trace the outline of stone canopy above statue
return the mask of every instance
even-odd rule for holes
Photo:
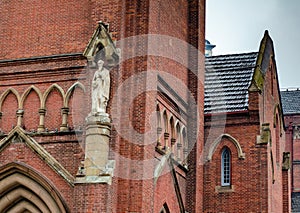
[[[98,26],[88,44],[83,54],[87,59],[90,65],[95,66],[97,61],[100,60],[104,61],[105,65],[108,66],[115,66],[119,61],[120,53],[120,49],[116,48],[111,37],[109,33],[109,25],[100,21],[99,23],[98,21]]]

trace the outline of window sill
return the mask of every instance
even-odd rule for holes
[[[234,192],[234,185],[229,185],[231,186],[216,186],[215,189],[216,193],[227,193]]]

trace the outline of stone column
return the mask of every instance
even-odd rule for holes
[[[67,131],[68,129],[67,123],[68,119],[69,108],[67,107],[63,107],[62,109],[61,107],[62,113],[62,123],[60,127],[60,131]]]
[[[165,150],[168,150],[169,146],[169,145],[168,141],[169,137],[170,134],[166,132],[164,134],[164,146]]]
[[[40,119],[38,129],[37,131],[40,132],[44,132],[45,130],[44,121],[45,119],[46,109],[41,108],[40,110],[39,108]]]
[[[162,145],[160,141],[160,137],[162,130],[162,128],[161,127],[157,127],[157,148],[162,149]]]
[[[171,147],[172,153],[176,154],[174,153],[175,151],[175,146],[174,146],[176,142],[176,139],[175,138],[171,138]]]
[[[17,117],[17,126],[22,126],[22,120],[24,112],[24,110],[20,109],[18,109],[16,113]]]

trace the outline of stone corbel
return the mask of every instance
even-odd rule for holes
[[[261,144],[262,145],[266,144],[271,143],[271,135],[270,126],[269,128],[270,124],[268,123],[264,123],[263,125],[262,123],[261,129],[261,133],[259,138],[258,136],[257,144]]]
[[[283,170],[285,171],[290,169],[290,163],[291,165],[290,160],[290,152],[284,152],[283,155],[282,170]]]

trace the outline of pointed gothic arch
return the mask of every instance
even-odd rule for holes
[[[57,89],[61,96],[64,103],[65,98],[65,94],[63,89],[57,84],[55,83],[56,84],[52,84],[44,93],[42,100],[42,107],[40,107],[44,109],[45,107],[46,102],[48,97],[50,93],[53,89]]]
[[[245,158],[245,153],[243,153],[242,149],[239,142],[233,137],[231,135],[227,134],[222,134],[212,143],[208,150],[207,159],[209,161],[211,160],[214,153],[216,149],[222,140],[222,139],[226,138],[227,139],[234,144],[237,150],[238,156],[238,158],[243,159]]]
[[[68,90],[66,93],[64,100],[64,107],[69,107],[69,100],[71,96],[74,92],[77,87],[83,90],[83,92],[85,92],[85,88],[83,84],[79,82],[75,82]]]
[[[171,116],[169,121],[170,129],[171,138],[176,138],[175,125],[174,117],[172,116]]]
[[[280,129],[280,134],[282,134],[283,119],[282,114],[282,110],[280,104],[276,104],[274,107],[273,118],[274,127],[275,129],[278,124]],[[278,116],[278,120],[277,118]]]
[[[18,108],[20,108],[20,96],[18,92],[18,91],[13,88],[8,88],[0,97],[0,111],[1,113],[3,103],[6,98],[10,93],[14,94],[17,100],[18,104]]]
[[[40,102],[40,107],[42,106],[42,102],[43,96],[41,92],[38,88],[33,85],[30,86],[30,87],[26,89],[24,93],[22,95],[20,101],[20,106],[19,108],[23,109],[24,105],[24,103],[26,99],[30,93],[31,91],[35,91],[39,98]]]
[[[42,176],[38,173],[32,168],[27,165],[20,163],[16,163],[14,162],[9,164],[5,165],[0,168],[0,194],[2,195],[0,198],[0,212],[16,212],[17,209],[30,211],[35,210],[32,212],[70,212],[64,200],[55,187],[51,182],[51,181]]]
[[[164,132],[168,132],[169,130],[169,124],[168,120],[169,122],[167,112],[166,110],[163,110],[162,116],[163,114],[162,118],[163,120],[163,124]]]

